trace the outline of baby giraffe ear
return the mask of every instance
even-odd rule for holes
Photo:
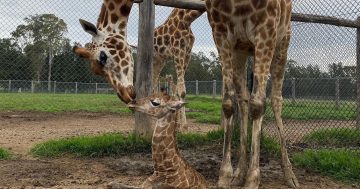
[[[96,36],[98,33],[98,31],[95,25],[89,22],[82,19],[79,19],[79,21],[81,25],[84,30],[85,31],[93,36]]]
[[[171,103],[171,108],[172,110],[176,110],[182,108],[186,103],[181,100],[178,100]]]

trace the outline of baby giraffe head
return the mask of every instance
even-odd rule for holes
[[[159,119],[169,114],[174,113],[179,109],[185,105],[185,102],[181,101],[174,97],[172,97],[164,93],[160,93],[152,95],[151,96],[136,100],[129,104],[128,103],[128,107],[132,110],[144,113],[151,116]]]

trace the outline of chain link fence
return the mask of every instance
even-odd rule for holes
[[[90,71],[88,62],[72,53],[72,46],[76,43],[84,45],[91,40],[91,36],[83,31],[78,21],[79,17],[96,24],[101,5],[101,0],[88,0],[68,1],[52,0],[44,1],[36,0],[16,1],[0,0],[0,48],[0,93],[27,93],[113,93],[111,87],[100,77],[93,75]],[[360,147],[360,134],[356,126],[356,29],[319,24],[292,22],[293,33],[289,53],[283,92],[285,100],[283,113],[287,137],[290,143],[296,146]],[[185,77],[188,94],[220,96],[222,87],[221,80],[221,73],[217,55],[206,13],[194,21],[191,27],[196,38],[191,61]],[[321,15],[356,20],[360,14],[360,1],[338,0],[293,0],[293,12],[298,13]],[[135,3],[130,15],[128,26],[128,42],[132,45],[137,46],[138,22],[138,7]],[[355,141],[334,144],[330,142],[324,144],[310,137],[323,136],[327,131],[329,135],[336,133],[333,140],[346,140],[344,132],[354,136],[359,136]],[[276,129],[272,113],[267,111],[263,132],[276,137]],[[157,6],[155,24],[157,26],[163,23],[170,13],[172,8]],[[173,61],[169,60],[166,64],[161,75],[171,74],[176,77]],[[42,30],[41,27],[47,27],[51,30]]]

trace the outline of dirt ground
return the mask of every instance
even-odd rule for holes
[[[32,157],[29,153],[30,148],[35,144],[43,141],[81,135],[97,135],[102,133],[117,132],[128,133],[132,131],[134,123],[133,117],[128,115],[112,114],[84,113],[63,113],[59,114],[39,113],[10,112],[6,113],[0,113],[0,146],[11,150],[15,155],[14,159],[0,161],[0,189],[11,188],[106,188],[109,183],[114,181],[137,186],[141,184],[152,172],[152,167],[151,154],[137,154],[120,157],[109,157],[88,159],[84,158],[65,157],[54,159],[41,159]],[[204,175],[211,185],[214,185],[218,176],[218,172],[221,159],[221,144],[213,144],[215,145],[181,151],[187,161],[196,169]],[[281,169],[277,160],[261,158],[261,188],[287,188],[283,179]],[[326,189],[335,188],[357,188],[357,186],[352,186],[332,181],[313,172],[309,172],[305,170],[295,169],[295,173],[298,178],[302,188],[322,188]],[[213,129],[217,129],[217,125],[213,125],[194,123],[193,119],[187,121],[191,132],[206,132]]]

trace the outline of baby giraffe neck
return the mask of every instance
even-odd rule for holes
[[[175,121],[176,119],[176,113],[170,113],[163,117],[157,120],[152,139],[152,154],[153,160],[155,164],[155,171],[163,172],[166,171],[170,171],[172,166],[176,165],[175,159],[178,159],[178,155],[176,142],[176,128],[177,126]]]

